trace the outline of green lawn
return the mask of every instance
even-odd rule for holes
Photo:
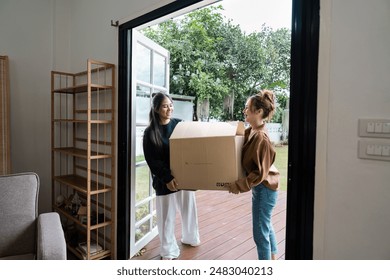
[[[286,191],[287,189],[287,172],[288,152],[288,147],[286,144],[285,146],[281,146],[275,147],[276,153],[275,165],[278,169],[281,175],[280,190],[282,190]]]

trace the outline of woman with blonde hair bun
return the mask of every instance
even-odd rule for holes
[[[245,132],[245,138],[242,151],[242,165],[246,173],[246,177],[239,179],[230,185],[230,192],[236,194],[252,190],[252,218],[253,234],[257,249],[258,258],[263,260],[272,259],[276,259],[277,247],[276,239],[271,220],[272,212],[277,200],[277,191],[279,187],[279,172],[273,164],[275,160],[276,153],[268,135],[266,128],[266,121],[271,119],[275,109],[274,95],[272,91],[267,90],[263,90],[258,93],[249,97],[246,102],[243,112],[246,121],[249,125]]]

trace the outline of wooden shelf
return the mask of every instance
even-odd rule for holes
[[[74,223],[81,227],[82,227],[85,229],[87,229],[87,224],[82,223],[78,218],[78,217],[73,216],[73,215],[63,208],[55,206],[54,205],[54,210],[73,222]],[[94,230],[105,227],[112,224],[111,221],[112,220],[106,219],[106,221],[104,222],[99,223],[90,225],[90,230]]]
[[[111,145],[111,141],[104,141],[90,140],[90,143],[94,144],[105,145],[109,146]],[[88,139],[82,138],[75,138],[75,141],[82,142],[88,142]]]
[[[70,87],[55,89],[52,90],[53,93],[75,94],[82,93],[87,93],[88,91],[88,85],[86,84],[82,84],[84,85],[79,85]],[[90,88],[91,92],[95,92],[100,90],[104,90],[111,89],[114,87],[112,86],[92,84],[91,84]]]
[[[75,190],[81,193],[87,194],[88,190],[88,186],[87,179],[77,175],[65,175],[61,176],[57,176],[53,179],[60,183],[67,185],[71,187]],[[91,188],[90,193],[91,195],[95,195],[101,193],[112,191],[111,187],[91,180],[90,187]]]
[[[114,111],[111,109],[91,109],[90,112],[96,114],[94,113],[105,114],[110,114]],[[74,111],[78,114],[87,114],[88,112],[89,111],[85,109],[79,109],[81,110],[76,110]]]
[[[111,158],[112,156],[107,154],[103,154],[93,151],[91,151],[91,155],[89,158],[87,150],[71,147],[63,147],[61,148],[54,148],[53,151],[54,151],[70,155],[71,156],[88,159],[88,158],[93,159],[98,159]]]
[[[115,65],[89,59],[87,65],[87,71],[72,74],[58,71],[51,71],[51,116],[52,133],[51,137],[52,159],[52,208],[60,214],[65,232],[68,236],[67,242],[68,249],[76,256],[81,259],[101,259],[115,256],[115,224],[116,220],[115,173],[115,155],[116,151],[115,142],[115,79]],[[98,252],[88,252],[84,254],[73,245],[83,242],[90,244],[97,241],[103,249]],[[59,197],[65,199],[67,207],[60,207],[56,204]],[[69,208],[82,210],[81,216],[73,214]],[[88,209],[78,208],[82,206]]]
[[[110,120],[89,120],[91,121],[86,120],[70,119],[54,119],[53,122],[63,122],[76,123],[80,123],[89,124],[87,123],[96,124],[110,124],[113,122]]]
[[[89,259],[87,255],[82,253],[76,248],[72,246],[68,245],[67,247],[69,251],[71,251],[74,255],[80,259],[88,260],[87,259],[93,260],[97,260],[106,258],[110,256],[111,255],[111,251],[109,250],[104,250],[100,251],[97,253],[90,254],[90,255]]]

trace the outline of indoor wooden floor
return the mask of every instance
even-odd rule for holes
[[[251,211],[251,192],[236,195],[230,194],[224,191],[196,191],[198,211],[198,215],[200,231],[201,245],[197,247],[186,246],[180,243],[181,230],[180,219],[177,217],[176,234],[181,251],[180,260],[188,260],[192,259],[205,260],[257,260],[257,255],[254,242],[252,236]],[[285,259],[285,235],[286,213],[286,191],[279,191],[278,201],[273,214],[272,218],[278,244],[278,259]],[[131,259],[136,260],[156,260],[160,258],[159,253],[159,240],[157,236],[136,256]]]

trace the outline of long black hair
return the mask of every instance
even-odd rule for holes
[[[159,92],[157,93],[153,93],[152,95],[153,97],[151,107],[149,114],[149,126],[151,142],[158,148],[162,148],[162,141],[161,128],[162,126],[160,121],[160,117],[158,112],[164,99],[167,98],[172,102],[173,102],[171,97],[166,93]]]

